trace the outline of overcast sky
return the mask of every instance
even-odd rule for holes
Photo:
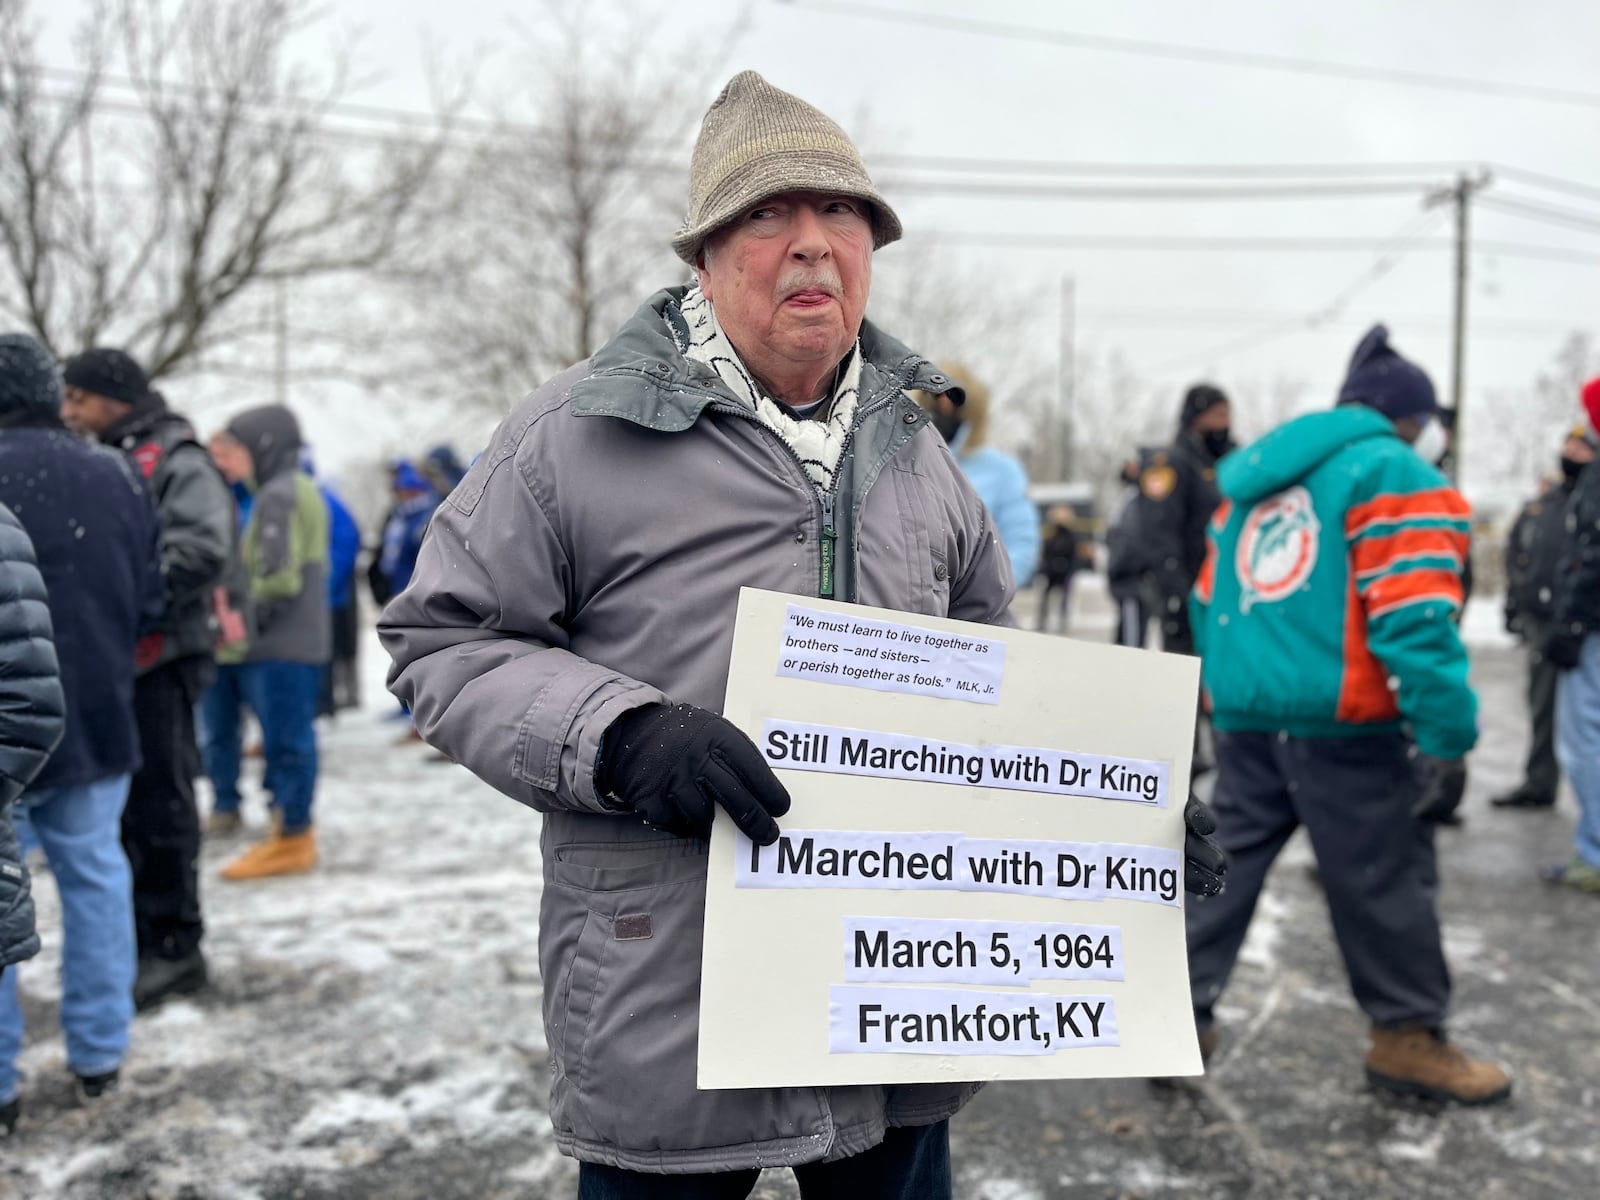
[[[1594,67],[1600,40],[1600,4],[1593,0],[1406,0],[1351,0],[1337,5],[1235,0],[1128,0],[1115,4],[1013,0],[846,3],[711,0],[659,5],[640,0],[629,7],[661,12],[663,39],[704,38],[708,46],[742,7],[751,20],[729,66],[754,68],[853,127],[869,118],[875,147],[898,154],[1121,163],[1383,164],[1403,161],[1496,162],[1558,176],[1598,190],[1592,198],[1498,180],[1491,192],[1593,217],[1593,228],[1529,220],[1482,206],[1473,209],[1473,235],[1487,241],[1556,248],[1587,263],[1552,263],[1484,253],[1473,256],[1467,404],[1488,389],[1525,386],[1573,329],[1600,333],[1600,87]],[[1059,281],[1076,280],[1079,349],[1093,353],[1119,349],[1138,373],[1173,387],[1204,373],[1225,383],[1295,375],[1331,396],[1350,348],[1373,319],[1389,321],[1397,343],[1447,388],[1452,258],[1443,248],[1413,248],[1323,327],[1232,350],[1216,349],[1318,311],[1374,268],[1373,248],[1334,253],[1137,251],[1051,247],[1043,238],[1073,236],[1389,238],[1422,213],[1423,180],[1405,194],[1227,201],[1038,200],[888,191],[909,231],[904,253],[927,231],[1038,237],[1041,244],[963,249],[960,257],[1041,296],[1038,336],[1053,348]],[[361,99],[420,111],[428,105],[422,46],[470,60],[475,48],[505,43],[512,14],[531,21],[538,7],[493,0],[329,0],[335,24],[364,27],[367,61],[381,63],[382,77]],[[1000,24],[1446,75],[1589,94],[1588,104],[1488,95],[1121,53],[923,26],[862,15],[864,10],[954,16]],[[46,6],[53,33],[83,5],[59,0]],[[1451,228],[1442,210],[1427,240],[1442,245]]]

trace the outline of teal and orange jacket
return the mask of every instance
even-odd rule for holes
[[[1420,752],[1442,758],[1459,758],[1477,741],[1476,698],[1468,683],[1468,660],[1455,623],[1462,601],[1461,569],[1468,551],[1470,510],[1464,498],[1400,439],[1388,419],[1365,407],[1349,405],[1295,419],[1221,461],[1217,475],[1224,499],[1208,527],[1208,554],[1192,596],[1193,627],[1218,730],[1284,732],[1305,738],[1390,733],[1408,726]]]

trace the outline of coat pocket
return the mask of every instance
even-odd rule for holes
[[[556,981],[547,996],[547,1025],[556,1078],[552,1089],[552,1119],[558,1130],[578,1140],[643,1154],[698,1151],[821,1133],[827,1123],[817,1090],[699,1091],[696,1087],[700,977],[705,896],[706,843],[676,839],[623,846],[572,845],[557,848],[545,895],[544,940],[546,979]]]

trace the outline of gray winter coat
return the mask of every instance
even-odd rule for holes
[[[711,372],[679,352],[687,337],[673,291],[658,293],[603,350],[536,390],[510,415],[470,473],[436,512],[409,588],[385,609],[379,630],[394,661],[390,687],[412,706],[423,738],[506,794],[544,812],[540,954],[546,1030],[553,1070],[551,1113],[559,1148],[582,1159],[650,1172],[706,1172],[842,1158],[875,1146],[888,1126],[926,1124],[951,1116],[977,1088],[969,1084],[697,1092],[695,1082],[707,842],[666,836],[608,808],[596,793],[594,772],[604,730],[624,711],[669,698],[721,711],[740,585],[818,596],[825,506],[791,450],[733,399]],[[838,545],[835,597],[914,613],[1003,622],[1013,593],[1008,562],[979,499],[907,390],[951,391],[925,360],[865,325],[859,413],[830,498]],[[651,936],[618,940],[612,930],[618,912],[651,914]]]
[[[29,958],[39,951],[28,877],[22,862],[11,814],[12,804],[44,766],[63,733],[65,708],[45,586],[36,565],[32,545],[20,522],[4,504],[0,504],[0,968]]]

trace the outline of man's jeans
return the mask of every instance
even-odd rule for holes
[[[952,1194],[947,1121],[925,1126],[888,1129],[882,1143],[860,1154],[829,1163],[812,1163],[793,1168],[802,1200],[949,1200]],[[760,1173],[754,1169],[708,1174],[663,1175],[631,1171],[584,1162],[580,1164],[578,1200],[744,1200],[754,1188]]]
[[[1579,818],[1575,838],[1576,857],[1591,866],[1600,868],[1600,633],[1584,639],[1578,666],[1563,674],[1559,687],[1556,720],[1557,755],[1562,769],[1574,787],[1579,803]]]
[[[215,788],[217,812],[237,811],[239,806],[240,740],[240,704],[250,707],[263,728],[264,784],[272,796],[272,805],[282,813],[284,833],[293,834],[309,829],[318,764],[314,724],[322,669],[321,664],[275,661],[221,667],[201,706],[204,767]]]
[[[60,895],[63,923],[61,1019],[70,1070],[82,1076],[102,1074],[120,1066],[127,1049],[133,1012],[132,989],[137,968],[130,869],[121,844],[121,817],[131,777],[121,775],[82,785],[25,792],[14,813],[22,845],[38,844],[43,848]],[[19,1086],[15,1063],[22,1045],[23,1023],[17,996],[17,970],[7,970],[0,977],[0,1104],[15,1098]]]

